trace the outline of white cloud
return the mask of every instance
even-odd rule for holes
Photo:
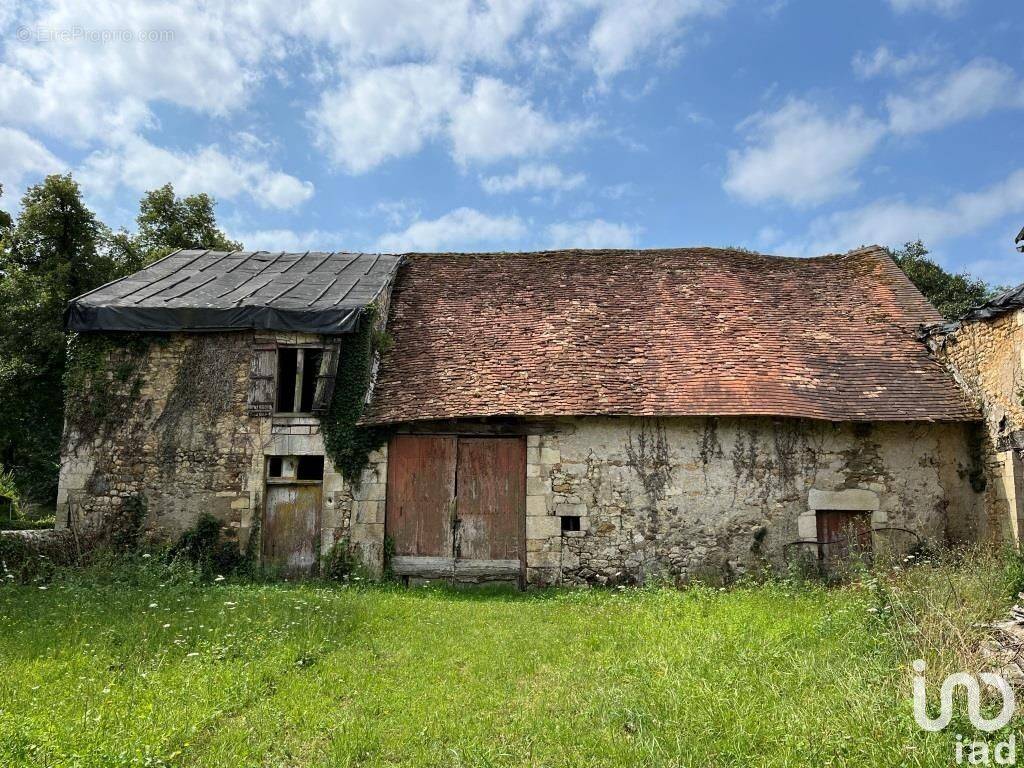
[[[945,15],[953,15],[959,11],[967,4],[967,0],[888,0],[889,4],[896,12],[903,13],[916,10],[936,12]]]
[[[998,108],[1024,108],[1024,84],[1010,67],[988,59],[977,59],[942,78],[928,78],[918,84],[911,95],[890,96],[887,100],[891,129],[897,133],[906,134],[934,130],[959,121],[981,117]]]
[[[554,223],[547,228],[548,237],[551,248],[627,248],[635,246],[639,235],[639,228],[619,223],[614,223],[597,218],[590,220]]]
[[[542,0],[505,0],[483,3],[460,0],[391,0],[385,3],[378,0],[348,0],[344,2],[325,2],[314,0],[296,6],[289,3],[267,3],[261,10],[267,15],[260,17],[260,23],[287,30],[289,34],[326,44],[338,52],[346,65],[364,66],[394,63],[396,59],[441,61],[451,63],[476,60],[499,61],[508,57],[510,45],[528,30],[531,20],[551,19]]]
[[[897,245],[920,238],[931,247],[947,240],[977,232],[1007,216],[1024,214],[1024,167],[1015,171],[1003,180],[981,191],[957,194],[941,204],[909,203],[901,199],[880,200],[859,208],[835,213],[817,219],[812,223],[806,236],[787,243],[780,248],[781,252],[802,255],[813,255],[828,252],[841,252],[867,244]]]
[[[384,252],[434,251],[461,250],[490,246],[499,250],[511,250],[527,233],[527,227],[518,216],[492,216],[470,208],[462,207],[449,212],[436,219],[416,221],[403,231],[383,235],[377,242],[377,248]]]
[[[78,172],[85,188],[92,194],[108,197],[120,186],[139,192],[155,188],[170,181],[180,194],[207,192],[220,199],[233,200],[245,195],[262,207],[285,209],[294,208],[311,197],[314,191],[312,183],[273,169],[266,162],[225,154],[216,146],[205,146],[193,152],[176,152],[156,146],[141,137],[131,137],[116,148],[95,152],[88,156]]]
[[[526,190],[543,191],[567,191],[577,188],[586,180],[585,174],[577,173],[567,175],[557,166],[550,164],[525,164],[520,166],[514,174],[481,178],[481,185],[488,194],[508,193]]]
[[[927,68],[934,66],[938,58],[935,53],[923,51],[910,52],[901,56],[894,53],[889,47],[882,45],[869,54],[859,50],[853,58],[851,64],[856,75],[862,79],[868,79],[880,76],[887,76],[902,77]]]
[[[718,15],[728,6],[728,0],[633,0],[629,2],[610,0],[604,6],[589,34],[588,53],[593,68],[600,80],[605,81],[631,66],[639,55],[651,47],[663,50],[678,42],[688,23],[702,17]]]
[[[418,152],[427,141],[443,136],[451,140],[453,157],[462,164],[474,161],[485,163],[508,157],[538,155],[578,137],[586,127],[582,122],[559,123],[548,118],[534,108],[522,91],[491,77],[478,77],[469,93],[463,90],[460,72],[445,66],[413,64],[367,70],[354,75],[345,87],[325,93],[311,116],[317,129],[317,142],[335,162],[351,173],[365,173],[386,160]]]
[[[301,232],[286,228],[231,232],[231,238],[242,242],[246,250],[286,251],[297,252],[346,250],[345,233],[319,230],[313,230]]]
[[[197,3],[87,2],[56,0],[23,20],[31,38],[20,42],[10,33],[0,74],[0,113],[23,126],[30,126],[80,142],[122,136],[154,122],[149,103],[163,101],[204,114],[223,115],[244,104],[260,75],[255,65],[266,44],[256,30],[237,22],[228,5],[221,9]],[[118,33],[114,39],[92,39],[90,35]]]
[[[445,126],[448,112],[461,96],[460,76],[457,71],[442,66],[409,64],[357,73],[344,88],[324,93],[312,116],[317,129],[317,142],[334,161],[352,173],[363,173],[388,159],[418,152],[426,140],[437,135]]]
[[[490,162],[507,157],[521,157],[541,154],[557,146],[569,143],[581,134],[587,127],[580,122],[560,123],[551,120],[533,108],[523,92],[494,78],[482,77],[476,80],[471,95],[459,103],[452,112],[451,134],[454,156],[461,163],[472,161]]]
[[[4,187],[5,195],[17,196],[21,191],[22,181],[28,177],[37,177],[64,170],[65,164],[48,150],[43,144],[21,131],[0,126],[0,182]]]
[[[885,132],[885,127],[878,121],[868,118],[858,108],[852,108],[842,115],[827,118],[815,105],[803,100],[792,99],[774,113],[757,113],[743,123],[749,134],[746,149],[729,152],[729,167],[724,186],[727,191],[749,202],[762,202],[779,199],[798,206],[818,204],[857,188],[859,184],[853,174],[857,167],[875,148]]]

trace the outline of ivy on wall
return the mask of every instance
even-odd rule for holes
[[[65,416],[68,428],[67,434],[75,434],[75,448],[82,443],[91,441],[125,418],[140,393],[143,382],[143,369],[151,344],[163,338],[153,334],[119,333],[74,334],[69,337],[67,363],[64,374],[64,390],[66,394]]]
[[[329,409],[321,420],[321,427],[327,452],[338,470],[350,484],[358,485],[361,472],[368,463],[369,453],[383,445],[390,435],[391,429],[359,424],[365,405],[373,374],[374,355],[389,344],[387,337],[378,330],[378,308],[373,304],[363,311],[358,330],[340,337],[340,355],[335,388]]]

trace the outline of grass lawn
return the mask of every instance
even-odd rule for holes
[[[949,765],[955,727],[937,735],[922,733],[911,717],[909,661],[921,652],[939,669],[964,663],[974,624],[1004,610],[1008,602],[999,571],[925,566],[881,582],[871,577],[841,590],[781,583],[718,590],[707,588],[493,594],[304,584],[104,583],[100,580],[58,579],[46,586],[0,586],[0,765],[77,766],[168,765],[194,766],[485,765],[602,766],[689,765],[708,766]],[[934,616],[933,606],[953,594],[952,618]]]

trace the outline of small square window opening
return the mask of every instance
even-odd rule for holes
[[[566,532],[581,531],[580,517],[565,515],[560,517],[561,523],[561,528],[562,532]]]

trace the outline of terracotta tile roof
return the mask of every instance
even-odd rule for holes
[[[392,299],[389,327],[394,343],[383,359],[368,421],[387,422],[507,415],[772,415],[834,420],[974,420],[979,414],[915,335],[919,326],[941,318],[880,247],[811,259],[786,258],[707,248],[640,251],[567,251],[515,254],[411,254],[400,269]]]

